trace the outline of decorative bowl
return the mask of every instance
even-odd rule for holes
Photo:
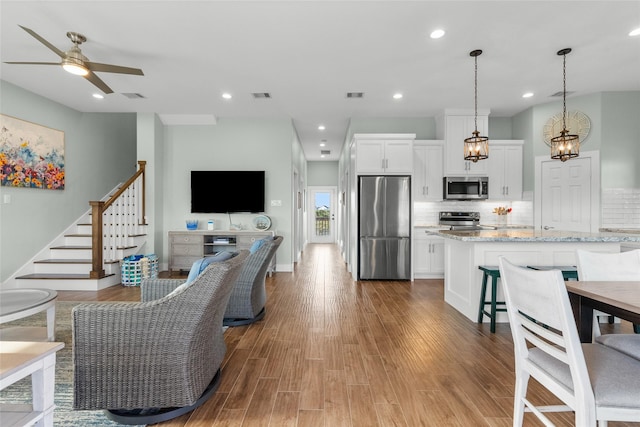
[[[197,230],[198,226],[198,220],[192,219],[188,220],[186,220],[186,224],[187,230]]]

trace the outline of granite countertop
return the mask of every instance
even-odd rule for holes
[[[443,237],[461,241],[476,242],[614,242],[640,242],[640,234],[627,234],[603,232],[597,233],[591,233],[553,230],[515,229],[501,229],[497,230],[459,231],[444,230],[434,233]]]

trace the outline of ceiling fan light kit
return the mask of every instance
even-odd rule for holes
[[[570,134],[566,127],[566,55],[571,52],[572,48],[565,48],[557,52],[557,55],[563,55],[563,114],[562,118],[563,122],[563,129],[560,131],[560,135],[550,139],[551,153],[551,158],[560,160],[563,162],[571,158],[579,156],[580,143],[579,136],[575,134]]]
[[[474,50],[470,52],[470,56],[474,57],[475,65],[474,94],[475,116],[474,115],[475,123],[475,129],[472,133],[473,136],[464,140],[464,159],[469,160],[475,163],[481,160],[488,158],[489,146],[489,139],[485,136],[481,136],[477,128],[477,57],[482,54],[482,50]]]
[[[72,74],[82,76],[106,94],[113,93],[113,90],[96,75],[95,72],[104,72],[134,75],[144,75],[141,69],[92,62],[85,56],[81,52],[79,45],[87,41],[87,39],[84,35],[74,32],[67,32],[67,36],[74,45],[66,53],[57,48],[32,30],[23,26],[19,26],[24,30],[38,40],[61,58],[61,62],[57,63],[53,62],[5,62],[9,64],[38,65],[61,65],[64,70]]]

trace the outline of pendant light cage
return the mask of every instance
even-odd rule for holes
[[[578,134],[570,134],[566,127],[566,55],[571,52],[571,48],[565,48],[556,53],[563,56],[563,129],[558,136],[551,138],[550,143],[552,159],[558,159],[564,162],[571,158],[579,156],[580,143]]]
[[[472,133],[473,136],[464,140],[464,159],[469,160],[475,163],[480,160],[487,159],[489,152],[489,139],[485,136],[481,136],[477,128],[477,57],[482,54],[482,50],[475,50],[470,52],[470,56],[474,57],[475,66],[474,69],[474,102],[475,114],[474,119],[475,129]]]

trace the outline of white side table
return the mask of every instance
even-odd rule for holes
[[[40,327],[22,327],[8,328],[0,330],[0,340],[5,341],[23,341],[27,340],[38,341],[46,340],[49,341],[54,341],[55,337],[55,301],[57,297],[57,291],[46,289],[8,289],[6,290],[0,290],[0,323],[8,322],[30,316],[39,312],[46,310],[47,324],[46,330]]]
[[[32,405],[16,405],[6,404],[0,405],[0,417],[3,427],[26,426],[49,427],[53,426],[56,352],[64,347],[64,342],[37,342],[3,341],[0,345],[0,390],[29,375],[32,377],[32,388],[33,400]]]

